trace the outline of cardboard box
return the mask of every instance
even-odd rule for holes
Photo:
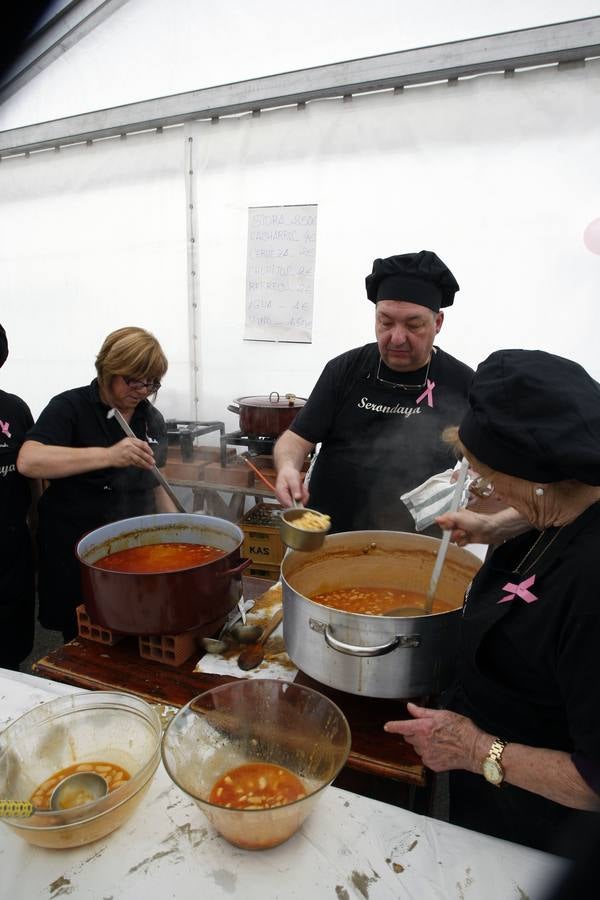
[[[253,560],[258,566],[277,567],[283,558],[285,549],[280,537],[279,522],[279,514],[283,508],[278,504],[264,503],[258,503],[244,516],[239,524],[244,534],[242,549],[242,555]],[[247,573],[252,574],[252,566]]]

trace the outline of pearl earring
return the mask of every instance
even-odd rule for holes
[[[541,487],[537,487],[536,489],[535,487],[535,492],[536,496],[540,497],[544,495],[544,489]]]

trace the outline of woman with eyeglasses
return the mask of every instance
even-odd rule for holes
[[[142,328],[126,327],[108,334],[95,361],[97,377],[88,385],[66,391],[53,398],[30,430],[19,454],[17,465],[20,473],[31,478],[42,478],[49,483],[39,503],[38,549],[39,561],[39,620],[44,627],[62,631],[65,640],[71,640],[77,633],[75,609],[81,601],[79,566],[74,553],[75,544],[83,534],[112,521],[149,513],[174,511],[174,504],[149,470],[155,465],[164,467],[167,450],[166,428],[162,414],[149,402],[158,389],[169,364],[156,338]],[[136,434],[136,438],[125,437],[116,419],[106,417],[112,408],[118,409]]]
[[[471,386],[468,410],[455,436],[456,449],[481,476],[474,489],[485,497],[505,502],[508,508],[492,517],[466,510],[437,519],[459,542],[487,540],[496,545],[465,594],[457,659],[457,680],[444,699],[444,709],[430,709],[408,703],[409,721],[388,722],[385,730],[403,735],[434,772],[450,771],[450,820],[455,824],[563,855],[573,855],[581,835],[594,826],[600,806],[600,532],[600,386],[579,364],[541,351],[505,350],[494,353],[478,367]]]

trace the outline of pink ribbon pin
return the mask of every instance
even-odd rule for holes
[[[9,422],[4,422],[0,419],[0,429],[2,433],[3,434],[10,439],[11,435],[11,434],[9,430]]]
[[[518,584],[509,583],[505,584],[502,590],[509,591],[509,595],[502,598],[498,603],[503,603],[511,601],[517,596],[521,598],[527,603],[531,603],[539,598],[527,589],[532,586],[535,581],[535,574]]]
[[[433,407],[433,398],[432,394],[435,387],[435,382],[427,379],[427,386],[424,392],[415,400],[418,405],[426,396],[427,398],[427,402],[429,407]]]

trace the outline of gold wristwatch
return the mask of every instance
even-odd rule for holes
[[[504,771],[501,762],[503,752],[508,742],[497,737],[493,742],[487,755],[482,762],[482,771],[483,775],[487,781],[495,786],[499,787],[502,783],[504,779]]]

